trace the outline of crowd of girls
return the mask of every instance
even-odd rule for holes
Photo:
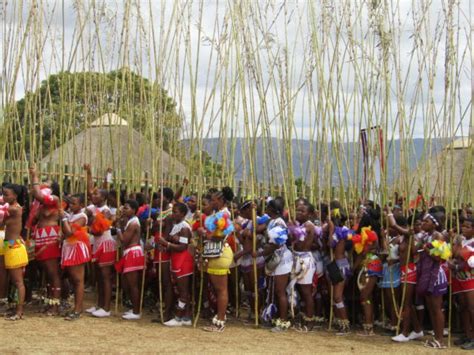
[[[446,348],[446,327],[461,334],[453,343],[464,349],[474,349],[474,222],[471,206],[450,212],[432,200],[410,205],[399,197],[383,208],[373,201],[362,201],[349,208],[338,202],[309,201],[303,197],[290,203],[281,197],[262,197],[251,201],[235,195],[230,188],[212,189],[203,194],[183,194],[183,187],[176,194],[169,188],[125,194],[93,185],[90,167],[85,165],[88,179],[86,194],[60,194],[57,184],[40,183],[36,169],[30,168],[30,186],[3,183],[0,210],[1,229],[0,266],[0,299],[7,321],[24,319],[25,307],[41,295],[44,316],[61,316],[70,321],[77,320],[85,313],[98,318],[110,318],[112,298],[123,293],[120,303],[128,309],[120,316],[125,320],[140,320],[145,307],[160,310],[158,318],[151,320],[172,327],[191,326],[198,315],[210,322],[203,330],[222,333],[229,317],[242,319],[247,324],[258,322],[276,332],[291,330],[302,332],[331,328],[335,335],[355,334],[368,337],[378,333],[391,336],[393,342],[406,342],[422,339],[425,346],[437,349]],[[94,305],[84,310],[84,293],[87,286],[96,291]],[[448,306],[454,315],[448,320]],[[71,295],[75,299],[73,304],[67,303]],[[242,317],[242,310],[247,310],[247,317]]]

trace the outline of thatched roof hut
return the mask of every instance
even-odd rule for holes
[[[185,167],[176,159],[171,158],[169,154],[163,151],[152,156],[151,146],[144,136],[129,126],[127,122],[115,114],[106,114],[90,124],[90,127],[80,133],[42,159],[41,164],[61,164],[69,167],[69,171],[81,171],[84,164],[89,163],[94,170],[100,174],[110,167],[114,170],[116,176],[127,176],[132,172],[135,178],[142,178],[145,172],[152,172],[154,163],[155,171],[159,171],[163,162],[164,174],[184,175],[186,171]]]
[[[417,168],[409,178],[411,183],[410,188],[411,197],[416,196],[419,187],[424,191],[425,196],[434,196],[438,198],[449,200],[451,196],[463,202],[473,202],[474,196],[474,179],[471,177],[474,169],[474,147],[472,138],[466,137],[461,137],[448,144],[436,155],[431,158],[420,163]]]

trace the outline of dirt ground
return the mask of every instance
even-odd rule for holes
[[[124,321],[118,315],[105,319],[98,319],[85,315],[75,322],[67,322],[60,318],[42,317],[33,309],[27,308],[25,320],[13,322],[0,319],[0,332],[3,337],[0,347],[0,354],[33,353],[183,353],[201,353],[205,352],[230,354],[239,353],[291,354],[328,353],[374,353],[433,354],[432,350],[424,348],[421,341],[416,341],[405,344],[394,344],[388,336],[377,336],[365,338],[354,335],[339,337],[324,330],[304,334],[291,330],[282,334],[275,334],[264,328],[256,329],[252,326],[246,326],[239,320],[230,320],[224,333],[208,333],[199,328],[206,324],[205,320],[195,328],[169,328],[149,321],[157,315],[147,314],[139,321]],[[452,348],[442,353],[467,353],[457,348]]]

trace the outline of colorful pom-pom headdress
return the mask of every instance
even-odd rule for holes
[[[368,227],[363,227],[360,234],[353,235],[348,239],[352,240],[354,246],[354,250],[355,250],[357,254],[361,254],[367,248],[375,243],[378,239],[377,234],[373,231],[372,230],[370,226]]]
[[[269,222],[271,218],[266,214],[265,214],[261,216],[256,218],[257,225],[261,225],[265,224]]]
[[[105,217],[101,212],[97,212],[95,216],[94,220],[91,225],[90,228],[91,233],[98,236],[102,234],[106,231],[110,229],[112,222]]]
[[[141,220],[145,220],[149,218],[149,217],[156,216],[159,210],[156,208],[151,208],[151,210],[149,205],[142,205],[138,210],[136,216]]]
[[[67,238],[66,242],[70,244],[73,244],[80,241],[84,243],[90,251],[91,247],[89,237],[87,231],[87,227],[83,227],[79,225],[76,223],[72,223],[71,225],[73,232],[73,234],[68,238]]]
[[[437,240],[433,240],[428,246],[429,251],[430,255],[439,257],[443,260],[448,260],[451,256],[452,255],[451,248],[450,244],[444,241]]]
[[[205,221],[204,225],[207,231],[215,237],[224,237],[233,232],[234,230],[234,226],[230,219],[230,217],[227,213],[219,212],[215,214],[207,217]]]
[[[307,234],[307,233],[306,229],[304,225],[298,225],[292,225],[288,227],[288,230],[293,237],[297,240],[299,241],[303,241],[305,238]]]
[[[267,231],[268,234],[269,242],[272,243],[279,245],[285,244],[288,238],[288,230],[279,226],[277,226]]]
[[[348,228],[349,227],[343,226],[341,227],[336,227],[333,235],[330,242],[331,244],[331,248],[334,248],[337,244],[338,242],[342,240],[346,240],[350,239],[353,233],[353,231]]]

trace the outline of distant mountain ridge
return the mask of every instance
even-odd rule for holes
[[[275,176],[281,181],[281,175],[282,167],[286,170],[288,166],[286,162],[286,154],[284,141],[277,138],[272,138],[264,142],[262,138],[258,138],[255,142],[256,148],[255,164],[257,180],[261,181],[268,179],[269,171],[273,169]],[[295,178],[302,178],[308,182],[311,176],[309,164],[310,160],[311,143],[313,147],[313,160],[318,157],[317,150],[321,144],[307,140],[292,140],[292,164]],[[439,138],[428,140],[421,138],[415,138],[406,142],[406,150],[409,157],[409,164],[410,170],[414,169],[418,163],[429,156],[436,156],[450,140]],[[329,153],[333,152],[336,148],[338,152],[345,151],[345,159],[341,162],[342,168],[341,174],[345,185],[350,179],[355,179],[356,171],[355,160],[359,159],[359,178],[362,173],[362,154],[361,147],[356,146],[360,143],[342,143],[337,148],[332,143],[328,143],[327,148]],[[248,176],[248,156],[245,160],[247,164],[244,170],[243,153],[247,152],[247,141],[243,138],[237,138],[233,141],[227,139],[226,156],[225,161],[231,161],[232,144],[235,144],[234,153],[235,177],[239,181],[244,175],[244,171]],[[400,158],[401,140],[394,140],[386,143],[387,155],[386,167],[388,183],[392,183],[397,178],[400,167]],[[203,148],[216,162],[222,162],[224,149],[219,138],[203,139]],[[332,167],[332,183],[338,186],[340,181],[338,167],[335,154],[329,154],[333,156]],[[320,169],[320,176],[327,168],[324,161],[317,162],[313,161],[312,169]],[[425,147],[431,144],[430,152],[425,152]],[[266,149],[266,156],[264,160],[264,145]],[[264,172],[264,165],[268,172]],[[278,158],[281,153],[282,159]],[[325,153],[319,156],[324,157]]]

